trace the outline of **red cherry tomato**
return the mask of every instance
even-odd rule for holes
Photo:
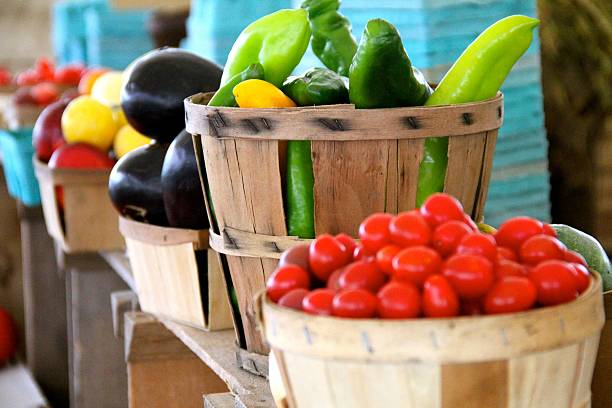
[[[302,310],[307,313],[314,315],[328,316],[332,316],[332,303],[336,292],[329,289],[316,289],[304,296],[302,303]]]
[[[471,228],[464,222],[455,220],[451,220],[439,225],[435,230],[432,237],[432,247],[440,253],[444,258],[454,253],[461,239],[467,234],[472,232]]]
[[[543,224],[538,220],[528,217],[516,217],[508,220],[501,224],[495,235],[496,242],[500,246],[507,247],[515,251],[518,251],[523,242],[534,235],[543,234]]]
[[[21,87],[34,85],[40,82],[39,76],[37,72],[33,70],[28,70],[23,72],[22,72],[17,75],[15,81],[17,85]]]
[[[43,81],[52,81],[54,78],[55,65],[46,57],[42,57],[37,60],[36,66],[36,71],[39,77]]]
[[[390,319],[401,319],[414,318],[420,316],[421,302],[421,297],[419,291],[414,285],[398,282],[390,282],[383,287],[377,294],[378,302],[378,314],[381,318]]]
[[[469,299],[461,301],[460,314],[464,316],[475,316],[482,315],[483,313],[482,299],[478,298],[479,299]]]
[[[579,253],[571,250],[567,250],[564,254],[564,258],[563,259],[567,262],[580,264],[588,268],[588,265],[584,257]]]
[[[81,78],[85,69],[84,65],[78,64],[70,64],[59,68],[55,71],[54,76],[54,81],[61,84],[74,86],[78,86]]]
[[[291,290],[299,288],[308,289],[310,286],[310,278],[307,271],[295,265],[287,265],[276,269],[268,279],[266,286],[268,296],[273,302],[277,302],[280,298]]]
[[[443,223],[452,220],[464,221],[464,215],[463,208],[460,202],[454,197],[444,193],[435,193],[425,200],[420,209],[421,213],[430,225],[434,228]]]
[[[358,261],[352,263],[345,267],[338,280],[338,283],[341,289],[364,289],[369,291],[375,293],[386,283],[386,275],[378,269],[376,263],[364,261]]]
[[[423,312],[426,317],[440,318],[457,316],[459,313],[459,300],[455,291],[445,277],[441,275],[431,275],[425,282],[423,288]]]
[[[457,247],[456,254],[466,254],[479,255],[485,257],[491,262],[495,262],[497,258],[497,246],[494,238],[492,235],[475,232],[464,236]]]
[[[381,213],[375,213],[366,218],[360,225],[359,230],[359,237],[364,248],[365,248],[369,251],[374,253],[386,245],[390,243],[389,225],[393,217],[391,214]]]
[[[428,223],[418,210],[412,210],[414,211],[404,212],[399,214],[390,221],[389,230],[392,242],[400,247],[404,247],[420,245],[426,245],[430,242],[432,233]]]
[[[448,259],[442,272],[462,299],[474,299],[483,296],[492,286],[494,282],[493,264],[486,258],[479,255],[460,254],[454,255]]]
[[[398,253],[392,262],[393,270],[393,278],[398,281],[411,283],[421,288],[425,280],[431,275],[437,273],[440,269],[442,260],[439,254],[431,248],[423,246],[415,246],[404,249]]]
[[[551,224],[544,223],[543,226],[543,234],[551,236],[556,238],[557,237],[557,233],[556,232],[550,225]]]
[[[296,265],[307,271],[309,270],[309,244],[301,244],[293,247],[284,252],[281,256],[278,266],[279,267],[287,265]]]
[[[392,262],[393,258],[401,251],[401,248],[395,245],[387,245],[379,250],[376,255],[376,261],[379,269],[385,273],[391,275],[393,271]]]
[[[498,246],[497,249],[497,259],[498,261],[503,259],[513,261],[517,261],[518,259],[517,255],[515,253],[512,249],[506,247]]]
[[[531,309],[537,300],[537,290],[535,286],[527,277],[513,276],[507,276],[495,284],[487,294],[484,301],[484,309],[487,314],[513,313]]]
[[[344,233],[340,233],[335,236],[335,238],[343,244],[348,252],[352,256],[357,245],[356,241],[350,236],[349,235]]]
[[[588,288],[591,279],[589,271],[585,266],[579,263],[569,263],[573,268],[573,273],[576,283],[578,292],[581,293]]]
[[[539,234],[531,237],[524,242],[521,246],[519,252],[520,257],[523,262],[532,265],[536,265],[546,260],[556,259],[563,260],[565,255],[566,249],[565,245],[555,238],[544,234]]]
[[[533,268],[529,273],[528,277],[533,282],[537,289],[539,303],[546,306],[559,304],[568,302],[576,298],[578,294],[578,289],[576,281],[574,268],[567,262],[556,260],[549,260],[541,263]]]
[[[34,86],[29,90],[35,102],[40,106],[45,106],[51,104],[59,98],[59,92],[56,86],[52,84],[48,83],[42,83]]]
[[[339,281],[340,277],[344,271],[345,269],[344,267],[333,272],[330,276],[327,281],[326,288],[336,291],[340,290],[340,285]]]
[[[332,272],[346,265],[350,260],[350,255],[347,251],[345,246],[338,240],[329,234],[322,234],[311,243],[309,250],[309,264],[311,272],[320,280],[324,282],[328,279]]]
[[[283,295],[278,301],[278,305],[290,308],[297,310],[302,310],[302,304],[304,297],[310,292],[306,289],[298,288],[290,291]]]
[[[358,260],[364,260],[375,257],[375,253],[373,253],[369,251],[360,244],[358,244],[355,248],[353,252],[353,260],[357,261]]]
[[[5,68],[4,67],[0,67],[0,85],[5,86],[5,85],[9,85],[11,83],[12,79],[10,72]]]
[[[516,262],[504,259],[498,261],[495,265],[495,274],[497,279],[500,280],[507,276],[527,276],[528,272],[526,267]]]
[[[363,289],[347,289],[339,292],[334,296],[332,306],[334,316],[348,318],[368,318],[376,316],[377,304],[377,299],[375,295],[368,291]]]

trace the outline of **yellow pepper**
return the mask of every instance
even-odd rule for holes
[[[233,88],[233,92],[237,103],[240,108],[283,108],[296,107],[296,104],[279,89],[274,85],[268,82],[258,79],[252,79],[241,82]]]

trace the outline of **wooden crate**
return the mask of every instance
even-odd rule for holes
[[[592,388],[593,394],[593,408],[607,408],[612,406],[612,385],[611,381],[612,371],[612,291],[609,291],[604,294],[604,305],[606,317],[606,321],[601,336],[595,369]]]
[[[138,292],[139,302],[143,311],[167,318],[205,330],[219,330],[232,328],[233,324],[225,279],[218,255],[208,246],[208,230],[190,230],[156,226],[133,221],[121,217],[119,222],[121,232],[125,238],[128,253]],[[200,251],[206,251],[206,265],[198,262]]]
[[[48,233],[55,239],[65,253],[69,253],[116,250],[124,248],[124,241],[118,229],[117,214],[113,207],[108,194],[108,181],[110,170],[91,170],[51,169],[45,164],[34,158],[34,164],[36,176],[39,182],[42,204]],[[58,187],[63,191],[64,209],[60,208],[58,201]]]
[[[375,212],[397,213],[415,208],[418,174],[426,137],[449,137],[448,160],[444,191],[458,197],[467,213],[479,220],[482,215],[488,187],[497,135],[503,116],[503,98],[501,94],[485,102],[450,106],[357,110],[351,105],[341,105],[279,109],[248,109],[207,107],[207,95],[199,94],[186,101],[186,128],[193,136],[201,163],[205,162],[205,172],[213,203],[227,203],[216,208],[216,221],[220,229],[211,233],[211,244],[218,252],[225,254],[237,296],[246,346],[248,351],[267,354],[268,348],[256,327],[254,296],[265,287],[265,281],[275,268],[283,250],[300,241],[287,235],[283,197],[284,163],[284,149],[287,140],[310,140],[314,174],[314,221],[316,234],[346,232],[356,235],[359,223],[367,216]]]
[[[528,407],[539,408],[562,407],[583,408],[591,406],[591,384],[601,330],[605,320],[600,277],[596,274],[591,285],[575,302],[513,314],[443,319],[411,319],[400,321],[373,319],[348,319],[314,316],[271,303],[263,293],[260,298],[265,335],[272,348],[287,395],[286,401],[289,407],[416,407],[450,408],[461,407]]]

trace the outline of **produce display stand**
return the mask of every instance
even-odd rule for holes
[[[266,379],[239,368],[236,363],[235,333],[232,329],[210,332],[202,331],[186,325],[143,313],[128,313],[125,319],[126,358],[128,365],[128,377],[131,408],[156,407],[203,407],[202,396],[204,396],[204,406],[214,408],[242,407],[247,408],[275,408]],[[127,284],[133,285],[134,281],[129,264],[123,252],[108,252],[100,254]],[[143,368],[147,363],[151,369],[155,366],[166,368],[153,375]],[[183,387],[183,391],[190,391],[192,396],[174,393],[178,387]],[[178,396],[179,400],[168,401],[169,393]],[[181,360],[193,360],[194,356],[200,364],[186,362]],[[155,393],[147,392],[156,388],[163,390]],[[138,292],[136,286],[130,286],[134,292]],[[195,394],[198,403],[193,403]],[[138,394],[142,399],[134,400]],[[214,378],[209,375],[214,372]]]

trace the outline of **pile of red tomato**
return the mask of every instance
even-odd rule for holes
[[[8,85],[13,83],[19,87],[14,96],[14,102],[18,105],[31,105],[46,106],[59,99],[63,91],[67,87],[74,87],[78,86],[80,79],[86,72],[85,66],[81,64],[70,64],[60,67],[56,67],[51,61],[43,57],[38,59],[35,66],[17,74],[13,79],[7,69],[0,68],[0,85]]]
[[[459,201],[448,194],[434,194],[419,209],[394,215],[381,213],[370,215],[359,227],[359,243],[344,233],[334,236],[327,234],[317,237],[311,244],[294,247],[283,254],[279,266],[267,281],[267,293],[270,300],[281,305],[313,314],[349,318],[374,318],[395,319],[509,313],[524,311],[535,307],[555,305],[571,301],[588,287],[591,280],[586,261],[580,254],[567,249],[550,226],[532,218],[520,217],[509,219],[493,234],[483,234],[465,213]]]

